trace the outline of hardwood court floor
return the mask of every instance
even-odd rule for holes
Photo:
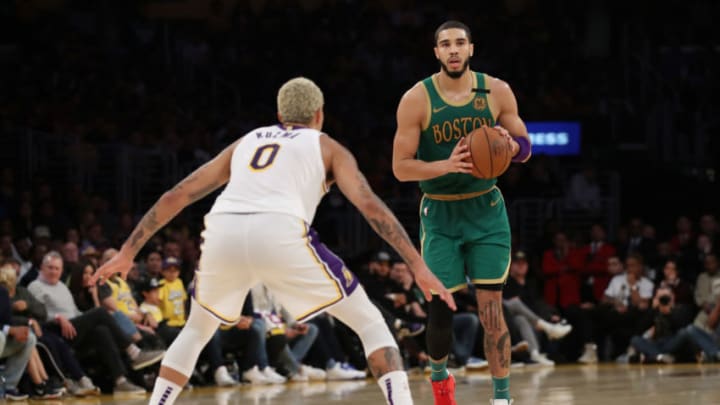
[[[531,367],[512,370],[511,391],[517,405],[620,405],[624,404],[651,405],[720,404],[720,365],[687,365],[666,366],[644,365],[559,366],[554,368]],[[183,393],[176,403],[182,405],[233,405],[332,404],[357,405],[384,404],[378,387],[371,379],[361,381],[297,383],[275,386],[252,387],[247,385],[235,388],[199,388]],[[458,404],[488,404],[491,390],[490,378],[488,372],[469,372],[458,377],[456,395]],[[431,386],[420,375],[411,375],[410,383],[416,405],[433,405]],[[104,396],[96,399],[67,399],[59,403],[84,404],[125,404],[138,405],[145,404],[148,398],[121,399]],[[52,404],[46,400],[42,404]]]

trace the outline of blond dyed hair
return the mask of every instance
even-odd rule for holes
[[[15,288],[17,280],[17,274],[15,268],[11,264],[7,264],[0,267],[0,286],[2,286],[9,290]]]
[[[313,119],[315,112],[322,108],[324,101],[323,93],[317,85],[311,80],[304,77],[298,77],[288,81],[282,85],[278,92],[277,101],[278,111],[283,121],[287,123],[309,124]]]

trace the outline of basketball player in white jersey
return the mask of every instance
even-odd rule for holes
[[[323,93],[311,80],[297,77],[282,85],[277,97],[279,125],[259,128],[248,133],[164,194],[145,215],[116,256],[96,272],[93,280],[102,280],[118,272],[125,276],[138,252],[147,240],[185,207],[227,183],[205,220],[204,240],[190,316],[183,330],[167,351],[150,400],[151,405],[173,403],[190,376],[200,352],[220,324],[237,322],[247,291],[259,282],[265,283],[298,320],[306,320],[322,311],[327,311],[353,329],[361,338],[371,372],[376,377],[388,404],[413,404],[397,346],[381,315],[343,262],[318,240],[317,234],[309,227],[321,198],[334,181],[342,192],[362,213],[376,232],[388,242],[412,268],[417,283],[429,299],[433,290],[454,309],[452,296],[429,270],[396,217],[372,191],[350,152],[323,132]]]

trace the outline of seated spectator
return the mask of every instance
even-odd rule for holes
[[[565,308],[571,305],[578,305],[580,302],[580,277],[578,269],[571,265],[577,261],[572,258],[573,253],[565,232],[556,232],[553,236],[553,248],[544,250],[541,267],[544,278],[544,300],[549,305],[560,308]]]
[[[33,281],[38,277],[39,271],[41,265],[42,259],[48,250],[47,245],[43,244],[34,244],[31,249],[32,253],[31,258],[32,267],[29,268],[26,273],[22,274],[20,277],[19,285],[26,287]]]
[[[298,324],[274,297],[264,285],[260,284],[252,288],[250,293],[255,313],[264,320],[268,337],[269,360],[271,365],[286,373],[291,381],[306,381],[312,377],[316,379],[325,379],[325,371],[315,369],[301,363],[303,361],[318,335],[318,328],[313,324]],[[272,381],[278,380],[274,367],[268,367],[263,371],[268,379]]]
[[[528,262],[524,252],[518,251],[514,255],[510,265],[510,276],[503,291],[503,304],[507,309],[511,317],[507,320],[516,324],[524,340],[528,342],[531,360],[542,365],[555,365],[553,361],[548,359],[544,353],[540,353],[540,349],[535,330],[541,330],[551,339],[561,339],[573,330],[571,325],[548,322],[537,315],[533,308],[536,301],[532,288],[528,288],[527,284]]]
[[[672,290],[674,299],[674,305],[676,306],[683,307],[688,313],[692,314],[695,304],[693,297],[693,293],[692,286],[685,280],[680,278],[678,268],[677,261],[670,259],[665,264],[663,267],[663,277],[659,284],[659,288],[668,288]]]
[[[712,311],[720,294],[720,276],[718,260],[716,254],[708,254],[704,260],[704,272],[699,275],[696,282],[694,294],[695,298],[695,302],[700,309],[695,321],[696,325],[701,326],[706,324],[708,316]]]
[[[4,378],[5,391],[4,395],[5,399],[13,401],[24,400],[28,398],[28,394],[22,394],[18,389],[18,384],[27,366],[36,344],[36,336],[30,331],[28,326],[13,326],[11,323],[11,302],[7,290],[4,288],[0,287],[0,327],[2,327],[2,332],[0,335],[0,359],[5,359],[5,367],[0,374]]]
[[[162,270],[163,278],[160,282],[159,294],[159,307],[162,313],[162,320],[159,324],[157,331],[167,345],[172,344],[179,334],[186,322],[186,307],[188,295],[180,277],[180,261],[175,257],[168,257],[163,261]],[[239,383],[232,378],[223,362],[220,332],[216,331],[215,335],[207,344],[201,353],[201,357],[209,362],[210,370],[217,386],[233,386]]]
[[[643,274],[644,269],[642,256],[635,254],[630,254],[625,261],[625,273],[614,276],[605,292],[603,304],[598,310],[600,323],[597,327],[601,334],[609,338],[613,346],[605,349],[612,358],[626,352],[630,342],[630,338],[634,335],[640,334],[652,324],[652,314],[650,310],[650,301],[653,296],[654,285]]]
[[[348,362],[348,352],[344,350],[339,337],[340,331],[350,330],[345,325],[341,325],[337,320],[327,313],[323,313],[307,321],[312,324],[319,330],[315,342],[311,347],[308,356],[308,363],[316,368],[325,369],[327,380],[349,380],[365,378],[365,372],[357,369]]]
[[[0,267],[0,286],[6,289],[11,300],[12,308],[12,324],[30,326],[39,342],[42,342],[43,332],[37,319],[46,319],[47,315],[44,306],[40,303],[24,288],[16,285],[17,277],[15,269],[10,265]],[[52,383],[36,348],[34,347],[27,369],[33,385],[31,396],[38,399],[50,399],[59,398],[62,394],[61,385]]]
[[[604,311],[596,307],[602,300],[596,300],[594,294],[581,294],[581,302],[579,306],[571,306],[563,309],[563,313],[577,329],[584,346],[583,352],[577,361],[584,364],[594,364],[598,362],[597,343],[598,338],[596,334],[598,318]],[[606,272],[611,279],[624,272],[624,267],[622,262],[618,256],[612,255],[607,259],[606,266]]]
[[[137,370],[156,363],[164,356],[164,351],[143,351],[129,340],[106,310],[99,308],[94,308],[82,313],[77,307],[67,286],[59,281],[63,266],[62,257],[56,251],[50,251],[43,259],[39,277],[28,288],[29,292],[44,305],[48,313],[47,321],[51,322],[50,327],[61,334],[70,345],[79,352],[87,353],[88,349],[94,349],[96,355],[109,374],[114,384],[114,391],[124,393],[145,393],[144,389],[128,381],[126,377],[127,373],[121,353],[121,349],[128,355],[133,369]]]
[[[138,329],[130,318],[122,312],[118,310],[118,305],[113,295],[113,291],[109,282],[103,284],[93,285],[89,282],[96,269],[95,263],[84,257],[71,276],[71,282],[70,289],[78,309],[82,311],[86,311],[95,308],[103,308],[114,318],[117,325],[130,340],[134,343],[139,343],[143,338]],[[82,270],[82,275],[77,274]]]
[[[610,276],[607,271],[607,262],[608,258],[616,254],[616,250],[614,246],[607,242],[605,228],[600,224],[595,224],[591,227],[589,243],[577,249],[574,258],[580,262],[576,263],[582,277],[582,288],[587,288],[591,290],[585,294],[581,290],[581,295],[593,294],[594,302],[599,302],[602,298],[604,292],[610,280]]]
[[[396,339],[400,340],[405,337],[413,337],[422,333],[425,329],[424,320],[418,319],[409,319],[405,317],[400,313],[396,311],[396,304],[395,299],[400,299],[400,297],[394,294],[394,283],[389,279],[392,260],[390,254],[384,251],[379,251],[370,261],[366,269],[358,274],[358,279],[365,289],[370,299],[380,311],[388,326],[395,334]]]
[[[690,339],[695,345],[701,349],[700,362],[720,362],[720,298],[719,296],[711,312],[701,325],[696,321],[694,324],[687,326],[686,330]]]
[[[676,354],[689,349],[689,337],[686,328],[688,324],[686,309],[675,306],[675,297],[671,289],[667,287],[661,287],[657,290],[652,302],[653,318],[653,326],[641,336],[637,335],[631,338],[631,348],[641,354],[641,362],[645,361],[670,364],[675,362]]]
[[[121,327],[126,333],[130,335],[134,342],[143,342],[142,347],[152,347],[157,348],[165,346],[155,334],[155,330],[158,324],[152,324],[152,318],[149,319],[143,316],[135,299],[132,291],[128,283],[117,274],[108,279],[106,284],[110,289],[110,296],[105,297],[100,300],[102,305],[107,309],[111,311]],[[101,265],[108,261],[119,252],[115,249],[107,249],[102,253],[100,264]]]
[[[267,331],[264,319],[254,313],[254,308],[251,295],[248,294],[242,310],[240,320],[234,325],[222,325],[220,330],[223,353],[234,353],[242,380],[254,384],[268,384],[285,382],[285,378],[269,378],[266,370],[269,366],[267,342]],[[274,358],[279,355],[273,353]]]
[[[162,278],[162,256],[160,252],[154,250],[149,252],[148,252],[145,258],[144,266],[140,268],[140,273],[138,281],[139,285],[144,285],[152,279],[156,279],[158,280]]]
[[[459,368],[468,366],[475,369],[484,367],[487,363],[483,359],[472,356],[480,324],[476,312],[458,311],[453,314],[453,342],[451,350],[453,367]],[[390,277],[398,286],[393,300],[396,307],[400,307],[405,313],[404,317],[413,317],[424,321],[427,317],[427,303],[424,295],[416,284],[412,273],[406,263],[402,261],[398,261],[392,264]],[[422,341],[421,349],[417,354],[421,362],[428,362],[423,338],[418,340]]]

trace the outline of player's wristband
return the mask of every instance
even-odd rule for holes
[[[513,162],[523,162],[529,158],[531,153],[531,146],[530,142],[528,138],[523,136],[512,136],[513,140],[517,142],[519,146],[519,151],[512,159]]]

